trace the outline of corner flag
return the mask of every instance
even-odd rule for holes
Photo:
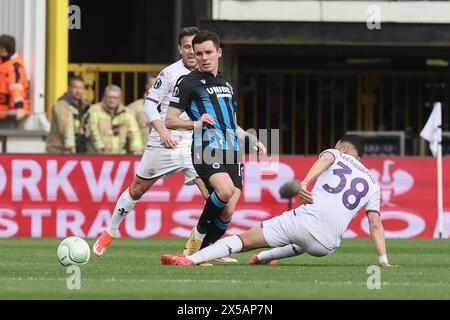
[[[438,102],[434,104],[433,110],[426,124],[421,133],[421,137],[428,141],[430,149],[433,154],[433,156],[437,158],[437,185],[438,197],[437,201],[438,213],[438,235],[440,239],[442,238],[443,228],[443,182],[442,159],[442,108],[441,103]]]
[[[434,157],[437,157],[438,150],[438,146],[442,140],[442,131],[441,127],[442,123],[442,110],[441,112],[442,107],[440,102],[434,104],[433,110],[425,126],[421,132],[420,136],[429,142],[429,146],[432,153]]]

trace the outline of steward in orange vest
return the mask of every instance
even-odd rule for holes
[[[9,116],[14,116],[18,121],[21,120],[27,116],[29,112],[29,103],[28,90],[29,86],[24,65],[23,60],[15,51],[15,41],[13,37],[5,35],[1,35],[0,38],[0,120],[7,118]]]

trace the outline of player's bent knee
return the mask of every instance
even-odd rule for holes
[[[130,195],[134,200],[138,200],[147,192],[149,188],[153,185],[154,181],[151,180],[147,181],[141,179],[136,177],[133,181],[129,188]]]
[[[129,192],[132,199],[134,200],[138,200],[142,197],[145,192],[142,192],[142,189],[139,187],[135,185],[131,185],[129,188]]]
[[[241,252],[246,252],[257,248],[254,244],[251,238],[247,238],[243,235],[240,236],[240,237],[242,241],[243,246]]]
[[[220,219],[223,221],[227,221],[231,220],[232,216],[234,212],[234,210],[233,208],[229,208],[226,206],[222,212],[220,216]]]
[[[243,241],[243,247],[241,251],[241,252],[245,252],[250,251],[256,249],[268,247],[267,243],[263,240],[261,239],[251,238],[243,239],[241,236],[241,238]]]
[[[235,190],[234,186],[230,186],[232,187],[228,187],[221,189],[223,190],[217,190],[216,193],[219,198],[220,199],[224,202],[229,202],[232,197],[234,194]]]
[[[334,252],[334,250],[330,250],[324,247],[325,248],[309,248],[305,251],[310,255],[316,257],[323,257],[327,256],[333,252]]]
[[[206,200],[208,199],[210,195],[208,190],[205,184],[201,179],[197,177],[194,181],[195,183],[199,189],[205,201]]]
[[[322,253],[312,252],[308,252],[309,255],[316,257],[324,257],[329,255],[329,253]]]
[[[250,230],[244,233],[239,236],[241,238],[243,245],[242,252],[245,252],[251,250],[260,248],[269,247],[264,237],[260,224],[258,224],[250,229]]]

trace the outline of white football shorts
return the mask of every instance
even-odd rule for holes
[[[182,171],[185,176],[185,185],[191,185],[195,184],[194,180],[198,177],[193,165],[191,155],[191,146],[182,146],[172,149],[168,149],[161,147],[151,147],[147,148],[142,156],[138,169],[136,173],[138,177],[147,180],[160,177],[161,178],[169,176],[174,173]]]
[[[262,222],[262,228],[263,234],[266,241],[272,248],[283,247],[287,245],[295,244],[302,248],[307,253],[313,256],[319,257],[328,255],[335,251],[335,249],[330,249],[324,246],[301,225],[299,215],[295,213],[295,210],[291,210],[269,220]]]

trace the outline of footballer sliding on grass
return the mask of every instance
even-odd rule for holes
[[[186,257],[169,255],[161,255],[161,263],[165,265],[175,265],[192,266],[236,253],[243,252],[259,248],[272,247],[273,249],[262,252],[252,257],[249,264],[268,264],[278,259],[291,257],[307,253],[312,256],[319,257],[327,256],[335,251],[340,244],[343,235],[354,216],[364,207],[369,223],[370,232],[378,258],[379,265],[385,267],[391,267],[388,261],[386,250],[384,231],[380,217],[380,188],[370,171],[359,160],[364,155],[365,143],[361,137],[354,135],[346,135],[339,140],[334,149],[329,149],[322,152],[301,183],[300,192],[300,198],[304,204],[295,209],[257,225],[245,233],[224,238],[192,255]],[[314,187],[310,193],[306,187],[317,179]]]

